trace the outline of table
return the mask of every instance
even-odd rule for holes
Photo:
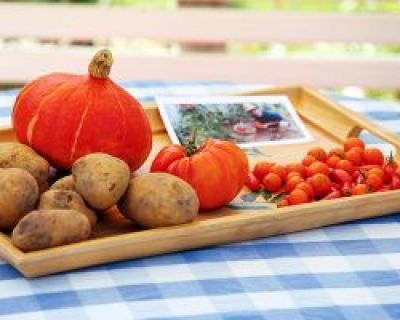
[[[400,319],[400,214],[334,226],[288,235],[147,258],[119,262],[36,279],[25,279],[7,263],[0,259],[0,319],[55,319],[59,320],[68,319],[222,319],[288,319],[292,320],[321,319],[337,320]],[[122,84],[143,101],[149,102],[154,94],[174,94],[191,93],[195,95],[241,90],[250,87],[238,84],[202,82],[192,83],[148,82],[132,82]],[[400,105],[395,103],[349,98],[330,94],[332,98],[376,121],[395,132],[400,134]],[[0,92],[0,126],[9,123],[11,107],[17,91]],[[382,143],[369,135],[364,133],[364,139],[373,144]]]

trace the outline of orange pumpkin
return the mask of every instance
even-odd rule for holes
[[[139,168],[147,158],[151,150],[152,138],[150,125],[145,113],[139,102],[123,89],[108,78],[113,60],[111,52],[107,50],[100,50],[93,58],[89,66],[89,75],[78,75],[63,73],[54,73],[40,77],[24,87],[17,97],[12,114],[13,126],[19,141],[30,146],[47,159],[56,167],[68,169],[76,159],[90,153],[97,152],[104,152],[119,158],[127,162],[132,170]]]
[[[214,139],[209,139],[197,149],[192,141],[187,146],[175,145],[168,145],[159,152],[153,162],[151,168],[151,172],[167,172],[181,178],[187,182],[196,190],[200,203],[201,210],[211,210],[222,206],[228,203],[235,198],[242,188],[246,179],[249,169],[248,160],[245,154],[238,146],[231,142]]]

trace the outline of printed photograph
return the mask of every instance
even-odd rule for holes
[[[215,138],[233,141],[243,147],[251,147],[272,144],[302,143],[312,140],[311,136],[307,130],[287,97],[283,96],[249,96],[243,97],[232,96],[228,97],[157,97],[157,103],[163,120],[168,133],[173,143],[183,144],[187,142],[194,128],[196,128],[196,140],[199,144],[210,138]]]

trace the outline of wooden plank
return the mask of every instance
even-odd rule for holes
[[[87,39],[117,37],[143,38],[167,41],[218,41],[266,42],[270,41],[285,42],[311,42],[315,41],[338,42],[365,42],[398,44],[400,40],[400,16],[393,14],[356,14],[269,12],[226,9],[215,10],[211,9],[149,10],[142,10],[125,7],[119,7],[61,4],[30,4],[0,3],[0,37],[14,37],[27,36],[45,38]]]
[[[10,238],[6,235],[4,233],[0,232],[0,258],[5,259],[13,265],[16,266],[19,262],[20,258],[23,257],[23,252],[18,249],[11,244]]]
[[[342,222],[388,214],[400,210],[400,190],[312,203],[278,209],[272,208],[263,202],[257,203],[264,206],[261,210],[242,205],[240,201],[235,202],[241,209],[234,209],[227,207],[199,216],[195,222],[178,226],[141,231],[125,229],[124,234],[117,233],[83,242],[29,253],[22,253],[13,247],[6,236],[0,234],[0,254],[8,260],[14,261],[14,265],[26,276],[33,277],[103,263],[195,248],[304,230]],[[265,95],[281,93],[288,94],[296,108],[304,118],[305,124],[312,134],[315,140],[308,143],[292,145],[259,147],[273,162],[286,163],[300,160],[309,148],[318,145],[328,149],[343,142],[351,128],[358,127],[372,128],[369,122],[357,114],[345,111],[312,90],[304,87],[290,87],[259,90],[257,94]],[[147,169],[156,152],[169,141],[165,132],[154,135],[152,154],[144,167]],[[378,127],[374,127],[378,135],[400,146],[398,139],[388,135]],[[10,130],[0,130],[0,141],[13,139]],[[336,125],[345,126],[343,134],[335,133],[328,134],[329,129]],[[157,111],[153,105],[146,110],[152,124]],[[306,112],[306,109],[330,110],[329,113]],[[257,156],[250,156],[249,160],[253,163],[258,160]],[[320,119],[310,119],[316,116]]]
[[[222,217],[217,217],[180,226],[137,232],[133,232],[122,235],[88,241],[81,243],[28,253],[15,266],[27,277],[36,277],[53,273],[116,261],[156,255],[214,245],[223,244],[295,232],[343,222],[379,216],[397,212],[400,208],[399,198],[400,191],[396,190],[383,194],[372,194],[349,198],[345,198],[284,208],[276,210],[255,211],[250,214],[238,214]]]
[[[400,88],[400,57],[371,59],[351,58],[336,59],[316,58],[268,58],[260,56],[241,56],[210,54],[190,54],[179,56],[134,56],[115,53],[115,63],[112,70],[112,79],[119,80],[220,80],[282,84],[303,83],[318,87],[340,87],[348,85],[375,88],[396,89]],[[93,51],[70,51],[66,50],[34,51],[2,50],[0,54],[0,82],[17,83],[24,83],[42,74],[57,71],[61,71],[85,73]]]

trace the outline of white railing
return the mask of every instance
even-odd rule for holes
[[[10,38],[31,37],[37,39],[54,39],[62,41],[104,39],[119,37],[134,39],[147,39],[168,42],[202,41],[211,42],[263,42],[304,43],[325,42],[391,44],[400,44],[400,16],[392,14],[348,14],[261,12],[226,9],[186,9],[158,11],[133,9],[128,7],[113,7],[47,4],[2,4],[0,6],[0,38]],[[320,87],[337,87],[351,85],[373,88],[400,89],[400,57],[363,58],[351,57],[282,57],[276,58],[259,55],[242,55],[189,53],[166,55],[137,55],[117,52],[113,75],[118,80],[136,79],[207,80],[231,80],[247,82],[263,82],[281,84],[300,82]],[[25,82],[43,73],[55,71],[84,71],[92,50],[49,49],[27,50],[5,48],[0,50],[0,82]]]

